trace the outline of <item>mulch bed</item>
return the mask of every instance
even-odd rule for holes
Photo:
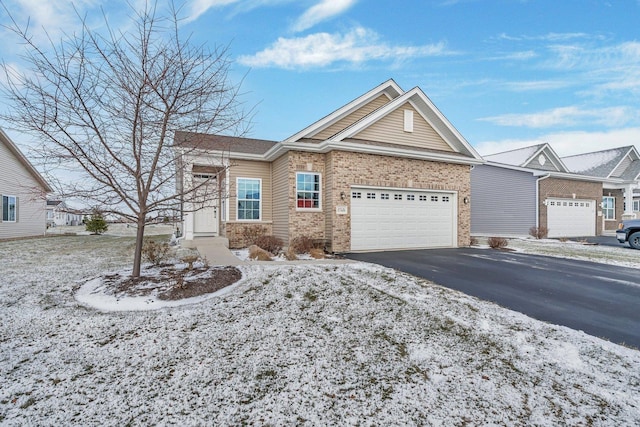
[[[152,266],[145,270],[139,278],[133,278],[129,276],[124,276],[117,273],[103,277],[103,283],[109,287],[116,296],[147,296],[154,295],[163,300],[178,300],[212,293],[231,285],[239,280],[242,276],[241,272],[235,267],[201,267],[189,269],[183,269],[170,265]]]

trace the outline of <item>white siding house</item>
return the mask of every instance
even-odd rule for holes
[[[52,191],[48,184],[5,133],[0,129],[0,239],[16,238],[43,235],[46,229],[46,193]]]

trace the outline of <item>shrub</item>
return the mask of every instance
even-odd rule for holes
[[[242,243],[241,247],[246,247],[252,245],[258,238],[263,236],[267,234],[268,230],[266,226],[258,225],[251,225],[245,226],[242,230]]]
[[[471,238],[470,236],[470,246],[477,246],[478,244],[478,239],[476,237],[472,236]]]
[[[263,261],[272,261],[271,254],[262,248],[261,248],[256,245],[252,245],[248,248],[249,250],[249,258],[254,260]]]
[[[290,245],[295,253],[309,253],[312,249],[317,247],[313,239],[304,235],[300,235],[302,236],[298,236],[291,240]]]
[[[547,237],[548,235],[548,228],[543,226],[538,226],[540,227],[531,227],[529,230],[529,234],[533,237],[537,239],[543,239]]]
[[[508,240],[504,238],[500,237],[490,237],[488,240],[488,244],[491,248],[495,249],[499,249],[507,247],[508,243]]]
[[[199,259],[199,256],[194,254],[195,255],[189,255],[182,257],[181,261],[189,265],[187,267],[188,270],[192,270],[193,268],[194,263]]]
[[[166,242],[157,242],[153,240],[149,240],[144,243],[142,249],[142,254],[145,259],[155,265],[160,265],[168,257],[169,249],[169,244]]]
[[[98,234],[99,235],[107,231],[108,227],[106,221],[102,215],[100,211],[94,211],[91,216],[89,220],[87,221],[85,226],[86,230],[94,234]]]
[[[282,251],[283,241],[279,238],[275,236],[269,235],[263,235],[256,238],[253,242],[253,244],[273,254],[277,254]]]

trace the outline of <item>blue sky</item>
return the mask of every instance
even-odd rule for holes
[[[640,0],[439,0],[429,1],[407,0],[199,0],[182,2],[183,30],[192,35],[195,42],[229,46],[234,63],[233,80],[243,79],[243,100],[256,110],[249,137],[282,140],[391,77],[405,90],[419,86],[481,155],[548,141],[560,156],[632,144],[640,148]],[[35,36],[42,37],[41,26],[55,37],[63,27],[69,32],[76,24],[70,2],[30,0],[2,0],[20,21],[30,17]],[[75,6],[89,17],[99,18],[100,7],[105,9],[112,23],[124,22],[125,1],[79,0]],[[0,58],[19,67],[19,48],[5,33]],[[18,144],[22,137],[9,133]]]

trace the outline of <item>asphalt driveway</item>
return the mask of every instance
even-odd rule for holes
[[[640,273],[639,269],[619,267],[582,261],[485,249],[462,248],[458,249],[437,249],[347,254],[348,258],[383,265],[421,277],[446,287],[493,302],[543,321],[566,326],[617,343],[630,345],[640,349]]]

